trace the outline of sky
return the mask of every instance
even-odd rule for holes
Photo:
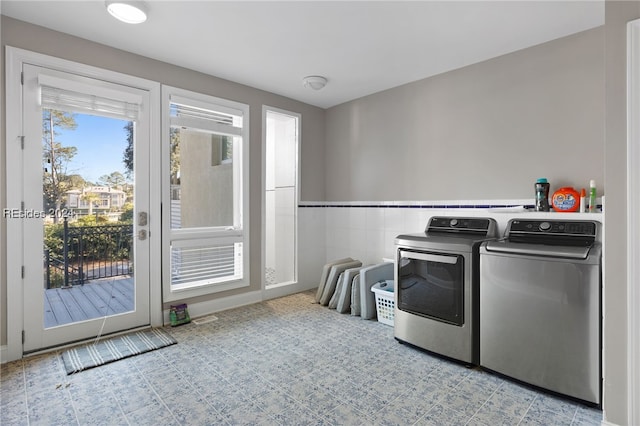
[[[60,129],[57,139],[63,146],[73,146],[77,147],[77,152],[67,167],[67,174],[80,174],[86,181],[96,182],[101,176],[110,174],[114,171],[118,171],[126,176],[123,160],[124,151],[127,146],[127,133],[124,128],[128,121],[76,113],[75,118],[78,127],[74,130]]]

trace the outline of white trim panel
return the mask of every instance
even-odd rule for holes
[[[627,200],[628,204],[627,225],[627,282],[628,348],[627,363],[628,389],[627,393],[628,415],[628,424],[640,424],[640,290],[640,266],[637,261],[640,257],[640,207],[640,57],[640,20],[628,22],[627,61],[627,124],[628,128],[627,141]]]

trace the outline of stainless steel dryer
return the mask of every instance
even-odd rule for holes
[[[485,243],[480,247],[480,366],[542,388],[595,404],[601,404],[601,247],[598,241],[599,223],[591,221],[546,220],[510,220],[504,239]]]
[[[396,339],[429,351],[470,364],[478,364],[479,353],[478,338],[478,266],[480,242],[497,237],[496,222],[491,218],[431,217],[424,233],[396,236],[395,302],[394,334]]]

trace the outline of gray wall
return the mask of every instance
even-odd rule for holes
[[[328,201],[359,200],[460,200],[533,198],[533,184],[540,176],[550,179],[552,191],[562,186],[588,187],[589,179],[595,179],[602,189],[604,170],[603,150],[604,134],[604,29],[591,30],[372,95],[328,109],[326,117],[326,165],[332,171],[325,176]]]
[[[640,1],[607,1],[605,26],[340,105],[327,111],[326,165],[333,171],[325,176],[327,200],[436,200],[532,198],[532,180],[542,176],[549,178],[555,188],[566,185],[587,186],[589,179],[597,179],[599,195],[607,194],[604,272],[604,411],[608,424],[628,425],[627,318],[627,285],[626,270],[627,207],[626,106],[626,23],[640,17]]]
[[[261,186],[262,164],[261,156],[262,126],[262,104],[267,105],[301,114],[301,164],[300,191],[302,200],[322,200],[324,196],[324,110],[263,91],[140,56],[2,16],[1,29],[2,58],[0,65],[2,76],[2,105],[5,106],[4,89],[4,67],[5,46],[12,46],[160,82],[164,84],[249,104],[251,117],[250,130],[250,192],[251,214],[250,220],[251,238],[251,286],[247,289],[218,293],[213,297],[222,297],[247,291],[261,290],[260,270],[261,248]],[[0,345],[6,345],[6,273],[5,260],[3,255],[0,261],[0,323]],[[0,209],[6,208],[4,165],[0,179]],[[5,159],[5,132],[1,131],[0,160]],[[6,237],[1,239],[2,253],[6,253]],[[6,221],[2,219],[0,231],[5,235]],[[6,115],[2,114],[2,129]],[[192,303],[206,298],[187,301]]]

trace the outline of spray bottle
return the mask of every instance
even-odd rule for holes
[[[595,180],[590,180],[589,202],[589,212],[592,213],[596,212],[596,185]]]

